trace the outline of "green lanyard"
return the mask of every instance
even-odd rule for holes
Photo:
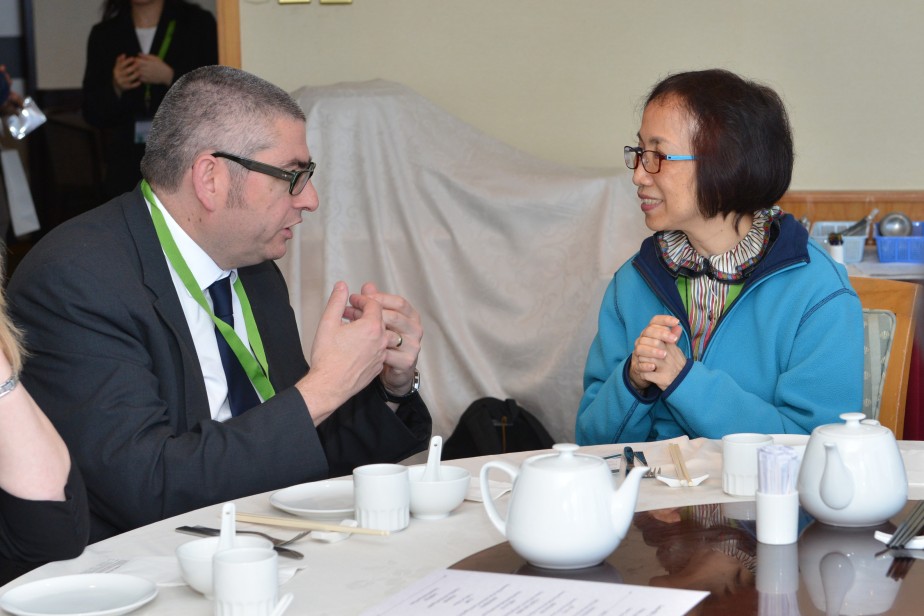
[[[171,44],[176,25],[176,20],[172,19],[168,24],[165,34],[157,55],[162,60],[164,60]],[[146,84],[144,94],[144,98],[145,110],[149,112],[152,94],[151,93],[151,84]]]
[[[232,327],[215,316],[198,284],[180,252],[170,232],[163,215],[156,203],[152,190],[146,180],[142,180],[141,189],[151,208],[151,213],[156,232],[163,250],[174,269],[193,298],[208,314],[231,348],[243,367],[245,372],[264,401],[269,399],[276,393],[268,378],[268,366],[261,337],[257,328],[250,303],[239,276],[233,285],[241,305],[247,333],[254,355],[249,352]]]

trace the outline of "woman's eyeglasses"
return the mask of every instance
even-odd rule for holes
[[[644,150],[640,147],[624,146],[624,158],[626,166],[632,170],[637,168],[640,160],[643,167],[648,174],[655,174],[660,171],[661,161],[665,160],[672,161],[684,161],[695,160],[695,156],[691,155],[665,155],[655,151],[649,150]]]

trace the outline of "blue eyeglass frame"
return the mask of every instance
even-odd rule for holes
[[[695,155],[667,155],[651,150],[644,150],[640,147],[624,146],[624,161],[627,167],[632,170],[637,168],[640,161],[645,171],[651,174],[655,174],[659,172],[661,167],[661,162],[665,160],[672,161],[687,161],[696,160]],[[649,153],[655,156],[652,160],[657,160],[657,167],[654,171],[650,170],[644,162],[644,153]],[[630,162],[630,153],[635,156],[636,164],[633,166]]]
[[[213,156],[227,159],[237,163],[250,170],[284,180],[289,181],[289,194],[295,196],[299,195],[303,190],[314,173],[316,166],[316,161],[310,161],[306,169],[295,171],[287,170],[250,159],[219,151],[211,153]]]

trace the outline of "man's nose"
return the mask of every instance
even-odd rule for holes
[[[312,181],[310,179],[302,191],[302,192],[295,196],[293,206],[299,209],[306,209],[311,212],[315,211],[319,206],[319,197]]]

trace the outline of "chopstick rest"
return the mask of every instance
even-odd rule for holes
[[[906,542],[903,549],[908,550],[924,550],[924,535],[920,535],[911,539]],[[892,539],[893,535],[882,531],[876,530],[874,534],[875,539],[887,545]]]
[[[688,482],[682,479],[670,477],[658,474],[654,477],[671,488],[688,487],[694,487],[699,485],[710,476],[706,474],[700,476],[691,478]]]
[[[665,476],[661,474],[657,474],[655,478],[672,488],[683,487],[693,487],[697,486],[707,479],[710,475],[706,474],[695,477],[691,477],[682,456],[680,448],[676,443],[671,443],[668,447],[670,456],[675,470],[676,478]]]
[[[311,532],[309,536],[311,539],[327,543],[335,543],[349,538],[351,533],[347,532],[327,531],[316,530]],[[340,526],[348,527],[354,529],[358,526],[358,521],[351,519],[345,519],[340,522]]]

